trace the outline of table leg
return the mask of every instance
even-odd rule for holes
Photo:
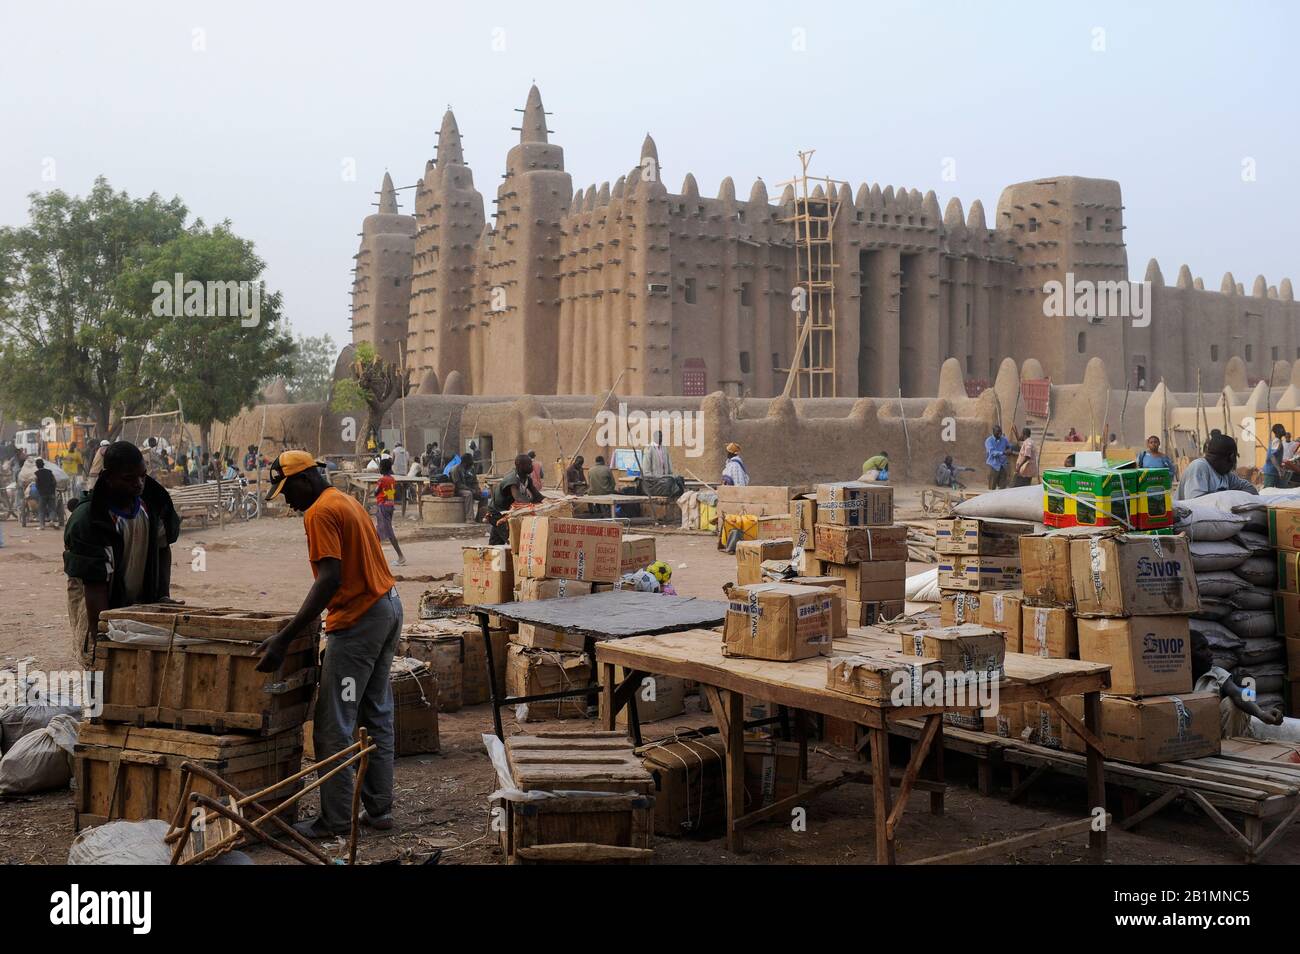
[[[504,740],[503,728],[500,712],[500,700],[505,692],[504,687],[498,687],[495,675],[495,669],[494,656],[490,632],[488,614],[483,612],[476,612],[485,646],[485,663],[493,713],[494,731],[498,738]]]
[[[1105,815],[1106,802],[1103,754],[1086,741],[1086,767],[1089,814],[1094,813],[1099,806]],[[1100,692],[1091,692],[1084,695],[1085,726],[1094,737],[1101,738]],[[1089,832],[1089,845],[1093,863],[1100,864],[1104,862],[1107,846],[1107,832],[1094,826]]]
[[[616,727],[615,692],[616,688],[616,665],[612,663],[602,663],[602,696],[604,716],[604,724],[603,728],[607,731],[614,731]]]
[[[888,734],[886,729],[872,727],[867,730],[871,736],[872,776],[874,800],[874,821],[877,864],[890,865],[895,863],[894,844],[888,830],[888,822],[891,812],[890,767],[888,749]]]
[[[930,751],[929,777],[938,782],[944,782],[944,730],[942,716],[937,716],[938,726]],[[944,790],[930,792],[930,811],[932,815],[942,815],[944,811]]]
[[[742,834],[736,823],[744,812],[744,722],[743,695],[734,691],[728,691],[725,698],[727,751],[727,771],[726,775],[727,797],[728,849],[736,854],[743,851]]]

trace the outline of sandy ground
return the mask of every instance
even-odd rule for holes
[[[395,831],[362,836],[361,859],[374,862],[443,847],[445,863],[500,863],[485,797],[495,785],[479,736],[491,728],[490,706],[480,705],[440,716],[441,753],[398,760]],[[311,584],[300,520],[289,517],[184,532],[175,553],[173,596],[195,605],[295,608]],[[950,784],[944,816],[930,816],[926,794],[913,795],[898,836],[901,862],[980,844],[1084,816],[1085,792],[1081,781],[1047,780],[1033,790],[1027,805],[1010,805],[1005,798],[1009,779],[1000,777],[1001,797],[982,797],[974,789],[974,765],[952,753],[945,760]],[[69,667],[73,659],[67,624],[60,532],[21,530],[12,519],[3,524],[6,546],[0,553],[0,666]],[[768,822],[749,829],[745,855],[729,854],[722,839],[656,839],[657,863],[873,863],[874,841],[869,788],[848,784],[810,802],[806,831],[792,831],[788,823]],[[1111,831],[1110,863],[1180,864],[1240,862],[1240,856],[1211,821],[1193,810],[1168,808],[1136,833]],[[64,791],[32,797],[0,800],[0,863],[62,863],[73,838],[71,793]],[[734,577],[734,560],[716,551],[711,537],[670,532],[658,535],[658,552],[675,567],[674,582],[681,594],[719,598],[721,585]],[[398,521],[410,565],[401,571],[411,576],[459,571],[461,544],[485,537],[476,527],[454,535]],[[1087,864],[1086,839],[1081,838],[1001,856],[1003,863]],[[810,772],[813,779],[837,773],[853,756],[824,742],[811,751]],[[645,727],[647,738],[668,734],[670,726],[703,725],[711,721],[691,696],[685,717]],[[1266,859],[1275,864],[1300,862],[1300,839],[1289,836]],[[411,620],[425,583],[403,581],[398,587]],[[190,549],[201,544],[206,551],[206,572],[192,572]],[[260,848],[252,854],[266,864],[280,857]],[[508,720],[507,733],[520,728]]]

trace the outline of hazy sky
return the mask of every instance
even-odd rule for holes
[[[281,290],[295,331],[347,340],[351,258],[385,169],[399,186],[414,184],[433,151],[443,109],[454,106],[476,184],[490,206],[528,87],[536,79],[576,188],[615,179],[635,163],[644,133],[654,134],[670,191],[691,171],[707,195],[729,174],[743,198],[757,175],[771,185],[796,171],[796,149],[815,148],[818,174],[938,192],[940,202],[981,199],[990,215],[1005,184],[1069,173],[1118,179],[1123,187],[1130,269],[1138,279],[1154,255],[1171,283],[1183,261],[1214,290],[1227,269],[1249,289],[1256,274],[1300,280],[1296,251],[1300,138],[1296,99],[1300,5],[1289,3],[840,2],[420,3],[67,2],[0,0],[0,225],[26,222],[29,193],[54,188],[83,194],[98,174],[131,194],[178,195],[208,223],[228,218],[269,263],[268,283]],[[944,180],[945,159],[955,160],[956,181]],[[1254,181],[1243,181],[1243,163],[1253,164]],[[409,212],[414,192],[398,193]]]

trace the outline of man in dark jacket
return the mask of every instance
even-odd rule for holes
[[[39,530],[45,530],[47,521],[55,522],[57,518],[55,511],[57,499],[57,481],[52,471],[45,468],[45,463],[43,459],[37,458],[35,462],[36,470],[34,480],[38,499],[39,513]]]
[[[68,579],[68,610],[76,651],[84,666],[93,666],[99,615],[105,610],[134,604],[170,601],[171,545],[179,538],[180,520],[167,491],[147,474],[142,452],[130,442],[117,441],[104,450],[102,470],[92,492],[84,494],[71,514],[65,529],[64,569]]]

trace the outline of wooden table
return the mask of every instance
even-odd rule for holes
[[[369,505],[373,502],[373,489],[382,475],[373,471],[363,472],[343,472],[348,486],[347,492],[369,509]],[[399,484],[416,485],[418,495],[418,487],[428,481],[428,477],[420,476],[415,477],[392,475],[394,480]],[[403,493],[400,501],[402,508],[402,514],[405,518],[407,503],[407,495]]]
[[[655,498],[642,495],[609,494],[605,495],[587,495],[573,498],[576,504],[588,504],[598,508],[608,506],[610,510],[610,519],[623,519],[628,520],[649,518],[621,518],[617,516],[616,509],[619,504],[634,504],[647,503]]]
[[[698,681],[718,726],[725,751],[728,848],[743,851],[742,830],[759,821],[785,814],[817,794],[846,782],[868,782],[873,786],[877,864],[895,864],[895,838],[909,795],[915,790],[930,792],[931,814],[943,813],[943,706],[880,707],[858,697],[826,688],[826,661],[823,656],[791,663],[722,656],[720,634],[704,629],[636,637],[596,645],[596,660],[603,668],[605,728],[613,730],[618,710],[629,705],[629,724],[635,723],[636,689],[647,674],[675,676]],[[744,696],[847,720],[865,728],[858,752],[870,744],[871,773],[856,771],[809,787],[785,799],[749,813],[743,812]],[[1100,691],[1110,686],[1109,665],[1008,653],[1002,680],[997,685],[999,703],[1046,702],[1086,741],[1089,816],[998,843],[925,860],[962,863],[981,859],[1013,845],[1022,847],[1088,831],[1094,861],[1103,860],[1106,842],[1104,767],[1098,737]],[[925,726],[900,779],[891,778],[888,745],[889,726],[901,720],[920,718]],[[899,649],[900,636],[872,627],[852,630],[848,638],[834,642],[837,653],[846,654],[881,648]],[[1059,704],[1059,698],[1083,693],[1085,718],[1083,725]],[[615,666],[629,670],[626,680],[616,685]],[[1103,808],[1102,824],[1096,825],[1095,805]]]

